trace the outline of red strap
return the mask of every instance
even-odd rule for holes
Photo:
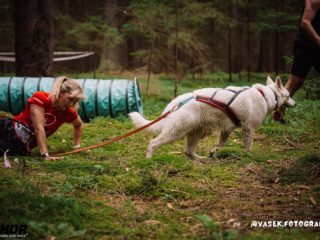
[[[264,92],[260,89],[257,88],[257,89],[261,94],[265,99],[265,95]]]
[[[215,100],[211,98],[201,96],[197,95],[199,96],[196,96],[196,101],[203,102],[208,104],[221,110],[225,112],[232,122],[237,126],[241,126],[241,123],[239,119],[232,109],[229,106],[222,102]]]

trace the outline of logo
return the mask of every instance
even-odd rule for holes
[[[50,113],[45,113],[45,126],[49,126],[55,123],[56,121],[56,116],[55,116]]]
[[[4,224],[2,225],[0,225],[0,238],[23,238],[27,236],[27,225],[21,224],[20,225],[14,224],[7,224],[9,225]]]

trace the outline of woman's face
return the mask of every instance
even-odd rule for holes
[[[76,104],[79,100],[79,99],[72,97],[70,97],[70,95],[63,93],[59,95],[58,104],[58,108],[63,111],[65,111],[69,108],[75,106]]]

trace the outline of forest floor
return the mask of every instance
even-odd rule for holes
[[[25,224],[29,227],[27,239],[204,239],[320,239],[319,235],[320,227],[290,227],[286,228],[252,227],[252,221],[286,221],[311,220],[320,222],[320,100],[305,100],[302,89],[295,99],[298,103],[297,107],[287,112],[287,124],[274,123],[269,115],[256,134],[252,153],[242,150],[242,133],[238,130],[232,133],[226,145],[218,155],[219,159],[209,164],[205,164],[190,160],[183,154],[185,139],[159,148],[152,159],[145,159],[146,147],[152,136],[143,132],[113,144],[82,153],[65,156],[63,160],[55,162],[44,162],[39,158],[36,149],[31,157],[11,157],[13,169],[0,168],[0,201],[1,207],[0,224]],[[132,123],[125,116],[118,119],[99,117],[85,124],[82,146],[89,146],[125,133],[133,129]],[[143,94],[144,115],[149,119],[153,119],[160,115],[163,109],[172,98],[173,81],[164,76],[153,77],[149,95]],[[61,152],[70,150],[72,142],[72,127],[65,125],[49,139],[50,152]],[[197,88],[217,86],[221,87],[229,85],[224,79],[223,75],[212,75],[200,80],[182,80],[180,92],[184,93]],[[217,138],[213,135],[200,142],[198,149],[199,155],[208,155]],[[144,91],[147,82],[142,78],[139,86]],[[233,85],[252,85],[244,81],[231,83]],[[264,76],[256,76],[255,81],[263,82]]]

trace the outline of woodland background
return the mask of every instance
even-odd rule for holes
[[[188,73],[192,74],[216,71],[229,72],[229,80],[233,81],[231,73],[245,72],[249,81],[251,72],[272,72],[276,74],[289,72],[291,66],[292,46],[298,30],[299,21],[304,1],[294,0],[257,0],[253,1],[245,0],[196,0],[105,0],[78,0],[74,1],[68,0],[34,0],[22,1],[0,0],[0,52],[16,52],[17,66],[20,61],[37,61],[43,70],[32,69],[19,71],[18,67],[14,67],[12,63],[0,62],[0,71],[4,72],[16,71],[16,75],[53,75],[53,71],[90,71],[94,70],[103,71],[122,71],[142,68],[149,73],[175,73],[178,80]],[[44,63],[41,58],[51,59],[53,51],[94,51],[95,55],[86,59],[54,64],[50,59]],[[28,35],[24,28],[32,31],[32,36]],[[31,57],[27,57],[26,51],[32,52]]]

